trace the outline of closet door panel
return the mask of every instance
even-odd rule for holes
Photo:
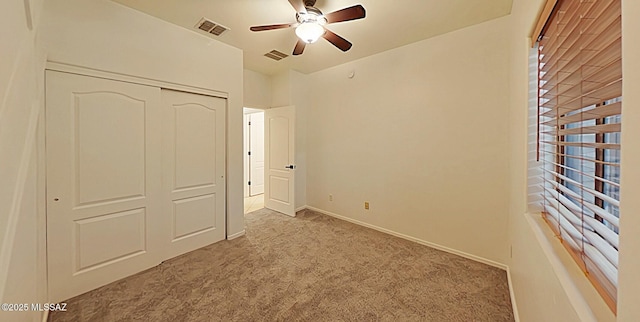
[[[225,239],[225,204],[226,196],[225,175],[226,161],[225,150],[226,99],[169,90],[162,90],[162,100],[164,105],[163,132],[163,207],[167,214],[165,218],[167,251],[171,257],[179,255]]]
[[[47,237],[50,301],[61,301],[138,272],[158,264],[161,259],[160,249],[161,237],[161,135],[161,115],[160,88],[52,71],[46,71],[47,224]]]

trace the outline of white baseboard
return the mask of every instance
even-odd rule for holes
[[[305,205],[305,206],[300,207],[295,209],[295,213],[299,212],[300,211],[304,210],[308,208],[309,207]]]
[[[478,256],[444,246],[417,238],[400,233],[391,230],[367,223],[337,214],[317,208],[311,206],[307,206],[304,208],[311,210],[359,225],[369,228],[391,235],[437,249],[443,251],[463,257],[501,269],[507,270],[508,266],[504,264]]]
[[[506,270],[508,282],[510,297],[515,322],[520,322],[516,301],[515,294],[513,287],[512,278],[511,279],[510,267],[509,269],[508,265]]]
[[[230,235],[227,236],[227,240],[232,240],[243,236],[247,233],[246,232],[245,230],[241,230],[243,231]]]

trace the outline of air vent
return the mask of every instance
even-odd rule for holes
[[[276,50],[273,50],[263,55],[267,57],[275,60],[278,61],[284,58],[288,57],[288,55]]]
[[[206,18],[202,18],[196,25],[196,28],[208,33],[212,34],[216,36],[219,36],[226,31],[230,29],[226,27],[212,21]]]

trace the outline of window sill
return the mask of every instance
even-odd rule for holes
[[[555,274],[558,279],[575,311],[582,321],[616,321],[615,316],[570,255],[543,220],[540,214],[532,214],[528,213],[524,215],[538,242],[549,262]]]

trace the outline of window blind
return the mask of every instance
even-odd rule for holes
[[[540,161],[542,165],[542,196],[545,219],[573,256],[614,312],[617,289],[619,212],[622,82],[621,31],[621,0],[559,0],[546,23],[538,43],[538,110]]]

